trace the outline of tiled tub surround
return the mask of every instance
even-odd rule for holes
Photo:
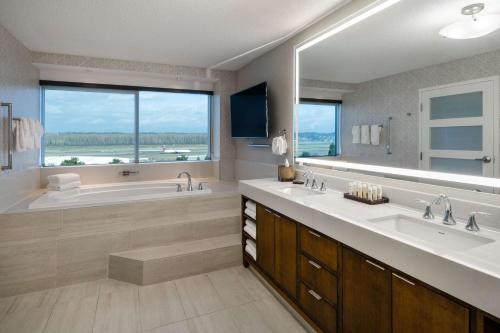
[[[30,212],[19,211],[0,215],[0,292],[0,296],[7,296],[107,277],[107,261],[110,253],[146,247],[166,245],[179,242],[239,233],[240,202],[234,183],[215,182],[208,185],[213,189],[213,194],[104,206]]]
[[[500,305],[498,298],[500,287],[500,260],[498,256],[500,245],[500,233],[483,227],[476,235],[495,240],[489,244],[465,249],[453,249],[435,244],[388,229],[377,226],[371,219],[392,216],[400,214],[421,220],[422,211],[395,204],[388,204],[373,206],[344,199],[341,192],[330,189],[323,195],[310,196],[288,195],[276,190],[290,185],[270,179],[240,181],[240,193],[257,202],[264,203],[270,208],[361,252],[451,295],[495,316],[500,317]],[[456,229],[464,233],[464,221],[458,221],[458,225],[445,228]],[[440,217],[436,215],[436,220],[431,222],[426,221],[421,223],[431,223],[442,225]],[[408,197],[417,193],[400,194]]]

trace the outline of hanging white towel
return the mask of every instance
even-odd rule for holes
[[[368,125],[362,125],[361,128],[361,144],[370,144],[370,126]]]
[[[355,144],[359,144],[360,142],[360,126],[356,125],[354,126],[352,126],[352,143]]]
[[[22,118],[18,121],[19,131],[19,146],[18,151],[22,152],[31,149],[32,142],[29,142],[32,140],[32,136],[30,135],[30,131],[29,120],[26,118]]]
[[[13,122],[14,142],[14,147],[16,152],[21,152],[25,151],[24,145],[24,142],[22,138],[22,130],[21,121],[18,121],[18,120]]]
[[[36,120],[35,120],[34,124],[35,128],[34,135],[34,141],[35,149],[40,149],[41,147],[41,141],[44,134],[44,129],[40,121]]]
[[[272,153],[276,155],[282,155],[286,154],[287,150],[287,144],[286,140],[284,136],[279,136],[272,139]]]
[[[380,139],[382,127],[378,124],[376,125],[371,125],[370,132],[370,139],[371,145],[378,146],[380,143]]]

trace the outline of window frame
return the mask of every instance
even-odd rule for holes
[[[213,157],[212,147],[213,147],[213,91],[167,88],[108,84],[90,83],[85,83],[61,81],[39,80],[40,90],[40,119],[45,129],[45,91],[52,89],[74,91],[103,92],[116,93],[121,93],[134,95],[134,161],[127,164],[147,164],[168,163],[191,162],[198,162],[196,161],[165,161],[140,163],[140,152],[139,150],[140,144],[139,140],[140,134],[139,128],[140,124],[140,103],[139,96],[140,92],[161,92],[191,94],[206,95],[208,99],[208,155],[211,161]],[[42,138],[40,153],[40,166],[45,168],[45,137]],[[104,164],[88,164],[83,166],[95,166]]]
[[[326,105],[335,106],[335,155],[329,155],[313,156],[310,158],[335,157],[341,156],[341,151],[340,132],[341,128],[340,124],[341,110],[342,100],[325,99],[313,98],[300,98],[299,101],[298,106],[306,104],[313,105]],[[296,151],[298,155],[299,140],[298,138],[299,132],[298,130],[294,135],[296,140],[297,147]],[[296,130],[297,127],[293,128]],[[299,155],[295,157],[300,157]]]

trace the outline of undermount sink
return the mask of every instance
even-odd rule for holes
[[[403,215],[395,215],[391,216],[368,220],[384,228],[388,229],[417,238],[433,245],[454,250],[466,250],[494,242],[494,240],[465,231],[458,230],[445,226]]]
[[[276,191],[292,196],[307,196],[320,195],[325,193],[323,192],[303,187],[304,186],[288,186],[290,187],[278,188],[277,187]]]

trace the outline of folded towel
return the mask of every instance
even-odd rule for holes
[[[360,126],[359,126],[355,125],[357,126],[352,126],[352,143],[355,144],[359,144],[360,142]]]
[[[59,174],[51,175],[47,177],[47,181],[51,184],[59,185],[68,184],[74,182],[80,182],[80,177],[78,174],[74,173],[62,173],[64,174]]]
[[[376,146],[380,144],[380,139],[382,127],[378,124],[376,125],[371,125],[370,130],[370,139],[371,145],[375,145]]]
[[[256,212],[248,208],[247,207],[244,211],[244,215],[245,214],[251,218],[254,219],[256,219]]]
[[[246,239],[246,245],[256,250],[256,244],[253,240],[249,239]]]
[[[362,125],[361,128],[361,144],[370,144],[370,126],[368,125]]]
[[[253,238],[256,239],[257,237],[256,229],[251,227],[250,225],[245,225],[243,229],[245,232]]]
[[[80,181],[77,181],[73,182],[65,184],[59,184],[61,185],[50,183],[47,185],[47,189],[53,191],[64,191],[72,189],[79,188],[81,185]]]
[[[253,211],[256,211],[256,203],[252,201],[248,200],[245,205],[247,206],[245,207]]]
[[[246,245],[245,248],[245,252],[249,254],[256,262],[257,259],[257,255],[256,250],[248,245]]]
[[[248,225],[253,228],[256,229],[256,223],[254,221],[247,219],[245,221],[245,225]]]

